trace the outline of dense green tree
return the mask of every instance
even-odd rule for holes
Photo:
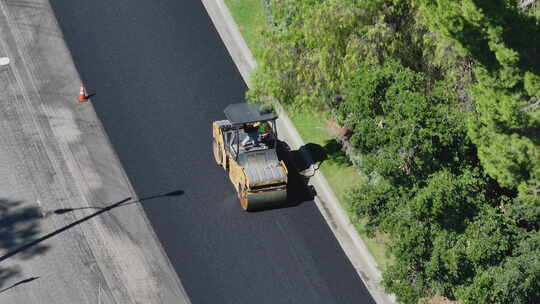
[[[472,140],[478,147],[478,155],[486,171],[502,185],[511,188],[518,188],[525,192],[535,191],[540,185],[540,153],[538,148],[540,141],[540,130],[539,109],[534,106],[539,97],[539,72],[540,64],[537,58],[537,50],[540,45],[540,28],[537,21],[530,17],[521,13],[516,9],[517,1],[483,1],[477,0],[443,1],[420,0],[426,21],[432,31],[457,48],[461,55],[472,57],[477,63],[474,69],[478,82],[471,88],[470,95],[476,106],[469,123],[469,130]]]
[[[457,293],[464,303],[483,303],[487,304],[496,303],[512,304],[525,303],[538,303],[540,300],[540,233],[536,232],[528,238],[522,241],[516,253],[499,265],[487,268],[480,271],[471,284],[460,287]]]
[[[348,56],[349,48],[356,43],[356,32],[360,26],[361,16],[365,12],[352,5],[352,1],[333,0],[323,1],[304,1],[285,0],[271,2],[275,26],[263,34],[269,47],[265,50],[262,61],[254,76],[255,81],[248,97],[257,99],[261,96],[277,99],[284,103],[300,106],[307,104],[311,105],[324,106],[327,101],[336,98],[340,81],[346,67],[343,63]]]
[[[440,295],[466,303],[539,303],[540,247],[540,63],[537,52],[540,42],[537,14],[517,8],[518,0],[265,0],[269,7],[271,27],[263,33],[266,47],[253,77],[253,85],[247,96],[252,99],[272,99],[299,108],[310,107],[325,111],[340,124],[353,131],[349,142],[360,159],[356,162],[369,181],[351,192],[348,207],[357,218],[367,219],[369,232],[383,231],[389,235],[389,248],[396,260],[384,273],[384,285],[404,303],[415,303],[421,298]]]
[[[470,163],[471,145],[466,135],[466,129],[463,115],[458,110],[456,97],[444,89],[444,85],[441,81],[430,91],[426,93],[424,77],[419,73],[405,67],[398,62],[388,59],[383,65],[365,62],[359,65],[359,69],[351,74],[349,79],[345,82],[344,99],[333,111],[340,122],[354,130],[351,142],[363,156],[363,164],[368,172],[375,171],[396,183],[409,184],[419,179],[424,178],[442,167],[453,165],[458,166]]]

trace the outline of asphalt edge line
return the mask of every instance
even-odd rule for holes
[[[348,217],[346,212],[340,204],[325,178],[318,170],[314,174],[310,179],[309,184],[315,187],[317,194],[315,198],[316,205],[358,274],[373,298],[379,304],[391,304],[396,303],[395,294],[386,294],[380,284],[382,275],[373,257]],[[230,12],[223,0],[201,0],[207,11],[215,27],[248,87],[251,87],[250,76],[256,65],[255,60]],[[295,145],[299,147],[305,144],[295,127],[281,105],[277,103],[276,108],[280,118],[293,140]],[[306,150],[303,157],[308,160],[312,158]]]

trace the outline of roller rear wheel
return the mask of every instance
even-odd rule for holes
[[[244,185],[240,184],[239,183],[238,192],[238,197],[241,205],[243,209],[247,211],[249,207],[248,202],[246,187]]]
[[[213,153],[216,163],[220,166],[222,165],[223,161],[223,155],[221,147],[214,138],[213,141]]]

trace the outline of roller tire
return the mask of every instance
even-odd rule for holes
[[[221,147],[214,138],[213,140],[213,152],[214,158],[218,166],[222,166],[223,162],[223,155]]]
[[[241,184],[239,184],[238,191],[238,198],[240,202],[241,206],[245,211],[249,211],[249,203],[248,201],[246,187]]]

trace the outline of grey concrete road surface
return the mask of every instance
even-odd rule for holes
[[[78,68],[88,86],[97,91],[92,102],[138,195],[142,197],[158,192],[181,189],[186,193],[180,198],[160,198],[143,206],[159,238],[193,303],[374,303],[312,200],[302,200],[304,189],[294,189],[293,198],[288,208],[252,213],[242,212],[233,188],[223,171],[215,165],[211,151],[211,121],[223,118],[222,110],[227,104],[242,101],[246,86],[214,28],[201,2],[196,0],[182,1],[171,0],[151,1],[140,0],[92,1],[73,0],[69,1],[53,0],[52,4]]]
[[[128,198],[134,196],[130,185],[91,105],[79,103],[76,98],[79,90],[80,80],[53,13],[47,0],[0,0],[0,57],[9,59],[9,64],[0,66],[0,303],[12,304],[57,303],[189,303],[181,285],[147,220],[141,206]],[[162,194],[160,189],[147,193],[154,196]],[[144,203],[156,201],[148,198]]]

